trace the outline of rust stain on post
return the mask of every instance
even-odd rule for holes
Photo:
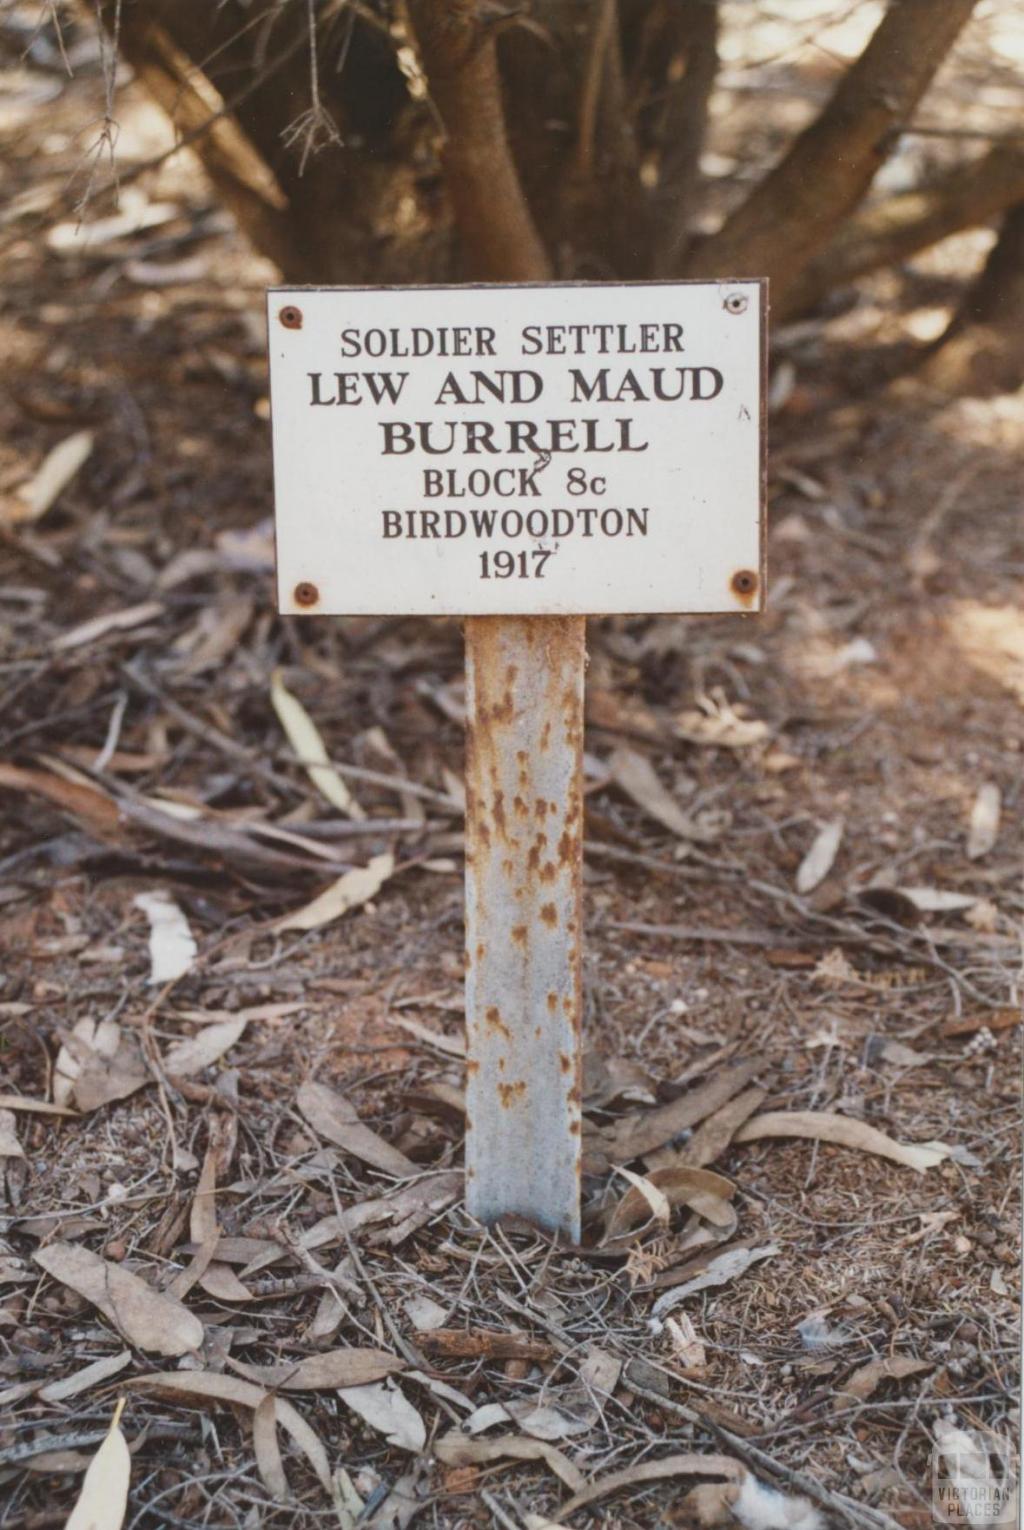
[[[578,1242],[581,1092],[582,784],[584,617],[476,617],[467,619],[466,923],[467,1103],[467,1206],[472,1215],[487,1223],[510,1211]]]

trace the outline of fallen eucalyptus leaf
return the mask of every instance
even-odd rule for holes
[[[796,877],[796,890],[802,895],[809,893],[821,883],[833,866],[843,837],[844,821],[840,818],[828,823],[820,830],[800,864]]]
[[[283,931],[292,930],[306,931],[319,928],[339,918],[353,908],[363,905],[376,895],[395,870],[395,858],[390,852],[372,857],[367,866],[354,868],[343,875],[309,903],[275,921],[270,928]]]
[[[421,1416],[394,1382],[387,1381],[371,1384],[338,1388],[338,1395],[347,1406],[373,1428],[383,1434],[390,1444],[416,1454],[422,1451],[426,1442],[426,1427]]]
[[[55,502],[91,454],[94,446],[94,436],[90,430],[81,430],[67,437],[51,449],[28,484],[22,487],[18,496],[25,506],[22,512],[15,511],[13,521],[38,521]]]
[[[443,1326],[448,1316],[448,1310],[426,1295],[416,1295],[402,1302],[403,1309],[417,1331],[423,1333],[429,1333]]]
[[[268,1394],[262,1388],[240,1378],[206,1371],[156,1372],[131,1381],[133,1387],[184,1397],[216,1400],[249,1408],[255,1412]],[[306,1457],[326,1492],[331,1493],[331,1474],[326,1451],[320,1438],[293,1405],[280,1396],[274,1398],[277,1421],[283,1427]]]
[[[16,1134],[16,1119],[12,1110],[0,1109],[0,1158],[24,1158],[25,1154]]]
[[[588,1133],[586,1147],[600,1149],[613,1161],[627,1163],[635,1158],[644,1156],[719,1109],[749,1082],[759,1065],[756,1059],[727,1064],[703,1082],[670,1103],[624,1116],[606,1128]]]
[[[102,1312],[129,1343],[148,1352],[166,1356],[180,1356],[199,1349],[205,1333],[201,1322],[174,1298],[153,1289],[140,1278],[117,1264],[106,1261],[85,1248],[67,1243],[53,1242],[39,1249],[33,1256],[35,1262],[56,1280],[72,1289]]]
[[[728,1249],[709,1262],[702,1272],[684,1284],[673,1288],[655,1302],[651,1314],[651,1327],[657,1332],[660,1328],[661,1319],[692,1294],[731,1282],[754,1264],[779,1253],[779,1246],[773,1242],[756,1247],[743,1247]]]
[[[288,1499],[288,1488],[277,1433],[277,1420],[276,1399],[267,1393],[253,1412],[252,1429],[254,1455],[260,1476],[269,1493],[278,1503]]]
[[[449,1036],[411,1019],[390,1015],[387,1022],[402,1029],[440,1051],[452,1056],[461,1058],[466,1056],[466,1045],[464,1036]]]
[[[7,1109],[15,1112],[19,1111],[65,1117],[73,1119],[80,1113],[67,1107],[11,1094],[0,1094],[0,1109]]]
[[[581,1508],[625,1487],[684,1475],[702,1475],[723,1477],[731,1481],[738,1481],[746,1469],[738,1461],[728,1456],[692,1453],[683,1453],[648,1461],[597,1478],[559,1508],[560,1518],[567,1518]]]
[[[587,1433],[593,1428],[598,1418],[597,1410],[587,1406],[581,1398],[575,1400],[580,1409],[577,1415],[561,1407],[539,1404],[531,1399],[513,1400],[506,1404],[507,1413],[530,1437],[550,1442]]]
[[[688,1205],[715,1225],[731,1226],[735,1220],[728,1205],[736,1190],[730,1180],[709,1170],[687,1166],[667,1166],[649,1172],[648,1176],[634,1176],[627,1170],[618,1170],[635,1185],[617,1204],[609,1219],[603,1244],[610,1244],[626,1235],[645,1218],[652,1192],[664,1201],[665,1211],[658,1219],[667,1224],[672,1207]]]
[[[116,1405],[108,1433],[88,1466],[79,1496],[66,1523],[65,1530],[121,1530],[126,1510],[131,1471],[131,1459],[126,1440],[120,1428],[120,1419],[124,1406],[123,1398]]]
[[[151,969],[147,982],[151,986],[159,986],[185,975],[190,969],[197,954],[197,945],[183,911],[164,890],[138,894],[133,900],[134,906],[146,914],[150,927],[149,946]]]
[[[352,795],[346,783],[330,763],[328,753],[316,725],[300,701],[284,685],[280,671],[276,670],[272,676],[271,689],[271,701],[280,723],[296,755],[319,791],[334,807],[354,820],[364,820],[366,814]]]
[[[883,1381],[893,1379],[898,1380],[934,1369],[934,1362],[906,1356],[892,1355],[868,1362],[853,1372],[836,1390],[833,1400],[833,1409],[840,1410],[849,1406],[852,1402],[860,1402],[869,1398]]]
[[[967,855],[970,860],[980,859],[993,849],[998,838],[1001,810],[1001,792],[997,784],[990,782],[984,784],[979,790],[971,811],[967,843]]]
[[[346,1387],[361,1387],[381,1380],[405,1368],[405,1362],[388,1352],[376,1349],[340,1348],[308,1356],[294,1362],[286,1362],[265,1366],[253,1365],[231,1360],[232,1368],[247,1379],[263,1386],[289,1391],[312,1390],[334,1390]]]
[[[360,1121],[354,1106],[343,1096],[319,1083],[308,1081],[299,1087],[295,1100],[303,1116],[319,1134],[361,1161],[397,1177],[405,1178],[418,1172],[417,1166],[405,1155]]]
[[[165,1071],[174,1077],[185,1078],[198,1074],[217,1061],[239,1041],[248,1024],[246,1016],[239,1017],[205,1026],[193,1036],[174,1043],[168,1048],[163,1060]]]
[[[556,1475],[574,1492],[582,1491],[584,1484],[583,1476],[567,1457],[554,1446],[525,1436],[508,1436],[494,1440],[471,1438],[458,1431],[452,1431],[435,1441],[434,1453],[438,1460],[448,1465],[484,1464],[507,1459],[522,1460],[543,1460]]]
[[[665,1147],[646,1157],[649,1173],[661,1168],[677,1165],[685,1167],[703,1167],[717,1161],[733,1140],[737,1130],[758,1108],[766,1096],[766,1089],[754,1085],[731,1099],[703,1121],[684,1145],[676,1149]]]
[[[163,615],[165,607],[159,602],[148,601],[143,603],[101,614],[63,632],[53,641],[53,647],[61,652],[88,645],[113,631],[130,630]]]
[[[41,1400],[48,1402],[62,1402],[83,1392],[117,1374],[131,1363],[132,1356],[130,1350],[124,1350],[115,1355],[102,1358],[68,1376],[43,1386],[38,1395]]]
[[[682,839],[699,843],[710,843],[717,839],[729,821],[727,815],[711,812],[691,815],[685,812],[661,781],[647,757],[623,745],[613,752],[608,763],[612,778],[622,791],[651,817]]]
[[[910,900],[920,912],[956,912],[970,910],[978,905],[980,899],[975,895],[961,894],[948,890],[925,887],[899,887],[897,891]]]
[[[667,1196],[650,1178],[617,1165],[616,1172],[629,1182],[631,1189],[618,1204],[610,1220],[607,1237],[615,1236],[640,1222],[652,1218],[663,1226],[668,1226],[671,1214],[671,1205]],[[623,1211],[624,1203],[627,1209]]]
[[[64,1107],[73,1099],[80,1111],[89,1112],[109,1103],[129,1096],[151,1082],[136,1035],[126,1032],[113,1020],[96,1021],[86,1017],[78,1021],[59,1049],[54,1069],[53,1090],[55,1104]]]
[[[933,1141],[914,1144],[903,1144],[863,1122],[831,1112],[795,1111],[791,1112],[769,1112],[748,1120],[733,1137],[736,1143],[776,1137],[795,1137],[828,1142],[881,1156],[922,1173],[952,1156],[954,1150],[946,1144]]]

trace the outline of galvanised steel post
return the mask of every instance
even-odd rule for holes
[[[467,689],[466,854],[467,1208],[485,1224],[515,1212],[549,1232],[580,1240],[582,851],[583,839],[582,759],[585,617],[471,617],[466,621]]]

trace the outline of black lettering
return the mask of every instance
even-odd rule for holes
[[[675,392],[666,391],[664,381],[667,369],[661,368],[651,368],[651,375],[655,398],[661,401],[676,401],[684,397],[685,387],[685,368],[673,368],[678,378],[679,386]]]
[[[384,438],[383,455],[406,454],[414,450],[415,445],[411,425],[406,422],[397,421],[381,422],[381,427]]]
[[[449,372],[446,376],[442,387],[434,402],[438,404],[452,403],[465,404],[471,402],[460,386],[453,372]]]
[[[698,401],[704,401],[716,398],[723,388],[724,378],[720,371],[712,367],[697,367],[689,370],[693,378],[691,398]],[[705,393],[701,391],[701,377],[708,374],[713,380],[713,391]]]
[[[638,444],[633,444],[631,437],[631,432],[633,421],[628,418],[616,420],[620,428],[618,450],[624,452],[640,452],[648,450],[648,443]]]
[[[334,402],[339,405],[358,405],[362,403],[358,390],[358,373],[335,373],[337,392]]]
[[[307,374],[311,382],[311,397],[310,402],[311,406],[322,405],[333,405],[337,400],[329,400],[322,398],[320,388],[322,373],[317,372]]]
[[[540,451],[537,442],[537,422],[529,421],[511,420],[509,424],[510,451],[516,453],[528,450],[536,452]]]
[[[497,513],[495,509],[475,509],[470,512],[470,518],[477,537],[492,537]]]
[[[397,404],[409,373],[404,372],[397,375],[397,384],[394,374],[384,372],[378,373],[367,372],[362,375],[375,404],[380,405],[386,396],[390,403]]]
[[[481,450],[494,454],[501,454],[501,448],[494,443],[494,427],[490,422],[482,421],[468,421],[465,425],[466,439],[465,454],[476,454]]]
[[[588,383],[583,373],[578,369],[572,368],[569,373],[573,383],[572,402],[587,402],[596,399],[600,402],[608,401],[608,390],[607,386],[608,368],[603,368],[598,371],[592,383]]]

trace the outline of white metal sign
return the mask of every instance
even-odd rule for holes
[[[541,615],[758,610],[763,604],[763,398],[765,283],[745,280],[720,282],[358,289],[272,289],[268,301],[280,609],[292,613]]]

